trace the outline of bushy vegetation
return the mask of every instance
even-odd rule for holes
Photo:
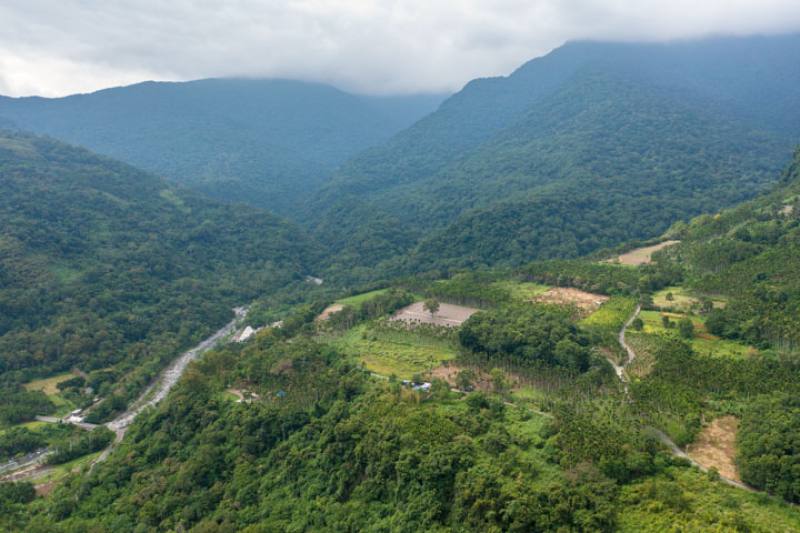
[[[113,366],[124,379],[111,385],[124,402],[133,397],[175,355],[232,318],[231,308],[245,303],[273,287],[287,285],[299,277],[312,257],[311,248],[297,230],[273,217],[246,208],[223,206],[170,188],[160,180],[129,167],[47,139],[20,134],[1,133],[0,146],[0,304],[0,382],[12,383],[0,399],[0,410],[7,421],[21,421],[51,411],[44,395],[15,389],[13,384],[77,367],[87,372]]]
[[[0,389],[0,423],[7,424],[15,424],[33,420],[36,415],[49,415],[55,411],[55,407],[45,394],[40,391],[28,391],[19,385],[10,384]]]
[[[568,311],[547,306],[519,304],[477,313],[468,319],[459,330],[458,336],[460,344],[469,351],[486,354],[490,358],[501,360],[507,358],[523,365],[535,365],[538,361],[550,365],[558,365],[577,372],[583,372],[588,369],[590,361],[589,348],[589,340],[571,321]]]
[[[762,347],[770,346],[782,350],[796,350],[800,343],[798,336],[800,311],[800,240],[800,211],[795,205],[800,189],[800,150],[783,176],[783,185],[767,196],[724,212],[717,217],[699,217],[688,225],[677,227],[687,241],[678,252],[683,261],[689,266],[689,284],[701,292],[729,295],[732,299],[724,308],[715,310],[709,314],[706,324],[711,333]]]
[[[800,400],[795,396],[778,395],[765,397],[749,405],[744,412],[737,440],[739,451],[738,462],[742,479],[754,487],[761,489],[795,503],[800,502],[800,455],[797,448],[797,439],[800,434]]]
[[[47,457],[47,464],[54,465],[65,463],[82,456],[99,451],[107,447],[114,439],[114,433],[102,425],[90,431],[57,443],[53,448],[53,453]]]
[[[335,330],[344,330],[349,329],[360,322],[388,315],[399,309],[416,301],[414,295],[407,291],[399,289],[392,289],[373,296],[363,301],[356,300],[354,304],[345,304],[341,310],[330,315],[324,325]]]

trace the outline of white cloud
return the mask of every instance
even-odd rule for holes
[[[170,0],[5,0],[0,7],[0,90],[8,94],[70,94],[147,79],[184,79],[238,75],[284,77],[325,81],[365,93],[454,90],[473,77],[506,74],[521,63],[572,39],[662,40],[720,34],[774,33],[800,30],[800,3],[796,0],[299,0]]]

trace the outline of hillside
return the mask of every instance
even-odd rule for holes
[[[436,95],[374,97],[349,94],[327,85],[286,80],[209,79],[182,83],[146,83],[61,98],[0,98],[0,117],[25,130],[48,135],[123,161],[223,200],[247,203],[292,216],[300,204],[327,179],[335,166],[367,147],[380,143],[434,109],[444,96]]]
[[[374,148],[346,163],[316,200],[316,228],[322,240],[335,243],[346,254],[374,261],[419,246],[418,268],[455,264],[515,263],[550,256],[575,256],[629,239],[657,236],[676,220],[732,204],[753,196],[773,181],[800,136],[800,101],[794,88],[800,77],[795,58],[800,51],[800,36],[759,38],[734,38],[664,44],[571,43],[524,65],[508,77],[475,80],[425,118],[380,147]],[[349,240],[367,220],[380,229],[374,239]],[[555,233],[561,234],[556,243],[545,242]],[[577,205],[580,218],[569,223]],[[503,232],[502,242],[497,242],[497,231]]]
[[[681,246],[669,251],[670,259],[688,265],[687,282],[693,290],[735,298],[734,303],[715,313],[715,327],[726,337],[743,339],[751,343],[795,351],[800,347],[800,188],[800,150],[798,150],[792,163],[783,175],[780,185],[769,194],[713,216],[707,215],[696,218],[689,223],[676,225],[670,233],[684,241]]]
[[[464,272],[446,279],[399,278],[389,287],[337,299],[321,314],[324,302],[304,302],[287,311],[283,328],[268,329],[245,344],[233,343],[211,353],[191,369],[166,401],[137,420],[125,440],[95,469],[66,477],[49,497],[11,496],[1,523],[10,528],[56,531],[107,529],[246,531],[274,530],[507,531],[637,531],[650,530],[795,531],[800,525],[798,484],[796,447],[800,385],[796,347],[780,336],[749,337],[725,326],[756,298],[779,304],[768,317],[772,325],[796,320],[798,201],[800,151],[774,191],[734,208],[673,226],[668,236],[681,238],[637,266],[614,264],[614,257],[631,246],[589,258],[533,262],[518,269]],[[408,303],[424,299],[450,303],[403,322]],[[455,325],[436,326],[453,313],[468,310]],[[633,346],[633,357],[622,352],[620,342]]]
[[[317,258],[315,248],[300,230],[275,217],[253,209],[221,205],[170,186],[160,179],[131,167],[52,140],[25,134],[0,133],[0,303],[0,381],[11,388],[34,377],[76,369],[97,378],[105,394],[116,390],[124,399],[136,393],[158,370],[185,348],[233,318],[232,308],[294,281],[301,282]],[[10,400],[4,388],[3,407]]]

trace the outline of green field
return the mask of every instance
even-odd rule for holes
[[[388,376],[393,374],[404,379],[409,379],[416,373],[426,372],[439,365],[443,361],[454,359],[458,355],[454,342],[412,332],[378,331],[366,324],[362,324],[340,335],[324,337],[322,339],[330,344],[341,352],[362,362],[367,369],[378,374]]]
[[[695,335],[691,342],[692,347],[697,354],[716,357],[737,357],[742,358],[760,354],[757,349],[737,342],[717,337],[706,330],[703,317],[694,315],[685,315],[677,313],[664,313],[656,311],[642,311],[640,316],[644,323],[643,333],[663,335],[678,335],[677,328],[666,329],[662,323],[662,315],[668,315],[674,323],[686,316],[692,320],[695,330]]]
[[[28,429],[32,431],[36,431],[45,426],[50,424],[46,422],[35,421],[31,421],[11,426],[5,426],[0,429],[0,435],[4,434],[7,430],[14,428],[24,428]]]
[[[657,307],[678,312],[688,312],[694,309],[699,309],[700,303],[700,299],[690,291],[682,287],[676,286],[668,287],[653,294],[653,302]],[[715,308],[724,307],[726,301],[718,296],[711,299]],[[668,300],[667,295],[672,294],[672,301]]]
[[[619,331],[636,308],[636,303],[634,299],[626,297],[616,296],[611,298],[592,314],[580,321],[580,325],[592,329],[598,329],[614,331]]]
[[[508,291],[513,299],[519,301],[529,301],[535,298],[550,289],[549,286],[531,282],[523,282],[511,280],[505,280],[492,283],[496,287],[503,290]]]
[[[359,305],[375,297],[388,291],[390,289],[380,289],[371,291],[336,300],[334,303],[343,305],[354,306]]]
[[[75,408],[74,403],[68,400],[61,395],[57,385],[62,382],[75,377],[73,373],[64,373],[47,378],[36,380],[29,382],[24,385],[27,390],[32,391],[39,390],[46,394],[50,400],[56,407],[56,411],[52,416],[63,416],[67,414]]]
[[[48,396],[60,393],[59,392],[57,385],[62,382],[75,377],[73,373],[65,373],[47,378],[32,381],[24,385],[27,390],[32,391],[39,390],[43,392]]]

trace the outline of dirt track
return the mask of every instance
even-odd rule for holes
[[[638,304],[636,309],[622,328],[619,333],[619,343],[625,349],[628,354],[628,360],[622,365],[616,365],[613,361],[609,360],[618,376],[624,385],[625,394],[628,395],[628,378],[624,370],[636,357],[635,351],[625,342],[625,333],[627,329],[640,312],[642,307]],[[695,467],[704,472],[708,472],[708,467],[696,460],[675,444],[668,435],[656,428],[652,427],[646,428],[661,442],[670,450],[672,454],[688,461]],[[757,492],[754,489],[741,482],[738,477],[734,478],[726,476],[720,469],[719,472],[721,481],[731,486],[753,492]]]

